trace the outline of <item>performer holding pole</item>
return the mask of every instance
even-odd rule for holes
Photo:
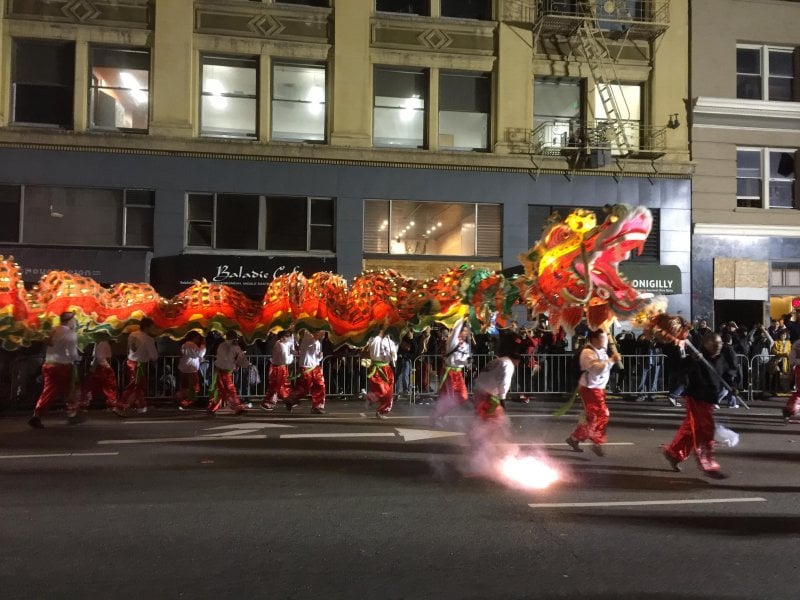
[[[186,336],[186,340],[181,347],[181,358],[178,365],[180,375],[179,382],[180,387],[176,394],[179,410],[187,410],[195,404],[199,390],[199,374],[200,365],[207,352],[203,335],[196,331],[192,331]]]
[[[82,390],[82,405],[88,407],[92,400],[101,397],[105,398],[107,409],[114,411],[118,400],[117,380],[115,372],[108,361],[112,356],[112,351],[109,341],[102,339],[95,343],[93,353],[93,359],[90,371],[85,380]]]
[[[391,363],[395,361],[397,356],[397,346],[390,337],[386,334],[387,324],[385,323],[378,335],[370,339],[367,346],[371,361],[371,365],[368,375],[368,389],[365,399],[368,408],[377,403],[376,418],[381,419],[386,419],[393,405],[394,374]]]
[[[61,397],[66,400],[68,419],[69,423],[78,423],[81,419],[79,414],[80,402],[76,362],[80,360],[77,344],[77,336],[75,332],[77,323],[73,312],[68,311],[62,313],[59,318],[60,324],[54,328],[48,340],[44,364],[41,368],[44,382],[43,390],[36,404],[33,414],[28,423],[31,427],[40,429],[44,427],[40,418],[43,413],[56,398]]]
[[[239,344],[237,332],[230,330],[225,334],[225,341],[219,345],[216,351],[216,358],[214,366],[214,371],[210,388],[211,392],[207,409],[208,416],[214,416],[224,402],[238,416],[244,414],[246,410],[237,393],[233,381],[232,372],[238,368],[249,368],[250,364]]]
[[[463,371],[468,364],[471,357],[470,331],[466,324],[466,317],[458,321],[450,332],[446,343],[444,359],[444,370],[441,376],[439,393],[434,412],[432,417],[434,424],[457,406],[462,405],[468,400],[468,393],[464,379]]]
[[[588,439],[593,442],[592,450],[598,456],[605,456],[603,445],[606,441],[606,429],[610,414],[606,404],[605,388],[607,384],[612,366],[620,360],[620,355],[613,350],[611,356],[607,355],[608,334],[600,329],[589,332],[586,345],[579,356],[580,372],[578,393],[583,402],[585,415],[570,436],[565,441],[575,452],[582,452],[579,443]]]
[[[122,417],[126,408],[133,407],[139,413],[147,413],[146,395],[148,390],[147,369],[148,362],[157,361],[158,355],[154,339],[150,333],[154,322],[149,318],[145,317],[140,321],[138,330],[131,333],[128,338],[128,358],[126,364],[128,375],[128,384],[123,391],[115,412]]]
[[[325,330],[314,333],[305,330],[299,346],[299,358],[302,370],[295,384],[291,395],[284,401],[290,413],[302,397],[310,394],[312,402],[312,412],[318,414],[324,414],[326,390],[324,377],[321,364],[323,356],[321,342],[325,335]]]
[[[285,401],[291,393],[291,386],[289,378],[289,370],[288,366],[294,362],[294,343],[293,332],[287,329],[280,332],[272,348],[268,387],[260,407],[267,411],[273,411],[278,399]]]
[[[694,450],[699,467],[707,476],[717,479],[724,478],[713,452],[715,424],[713,416],[714,404],[718,398],[726,377],[736,374],[736,366],[731,364],[722,354],[723,343],[720,335],[712,332],[703,335],[701,351],[682,359],[681,366],[686,372],[688,380],[685,396],[686,416],[671,444],[663,448],[663,455],[674,471],[680,471],[680,463],[688,458],[689,454]]]

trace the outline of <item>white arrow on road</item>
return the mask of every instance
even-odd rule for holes
[[[397,428],[395,433],[388,432],[328,433],[296,434],[284,434],[279,437],[282,439],[310,439],[351,438],[374,437],[396,437],[398,434],[405,441],[415,441],[425,439],[431,439],[464,435],[460,432],[439,431],[408,429],[403,429]]]
[[[209,429],[209,431],[218,430],[225,430],[221,432],[198,436],[165,438],[132,439],[114,440],[104,440],[98,441],[98,445],[125,444],[163,443],[176,442],[209,441],[231,439],[244,440],[263,439],[267,438],[266,434],[256,434],[259,430],[269,428],[290,428],[294,426],[269,423],[238,423],[236,424],[214,427]]]

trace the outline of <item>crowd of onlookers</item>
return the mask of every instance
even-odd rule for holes
[[[746,389],[752,383],[754,389],[769,394],[789,391],[795,383],[790,375],[789,355],[792,343],[800,339],[800,315],[792,312],[779,319],[772,319],[767,327],[760,324],[742,328],[733,321],[721,323],[716,330],[722,337],[725,352],[736,365],[736,378],[728,383],[739,389]],[[678,366],[686,351],[675,344],[664,344],[643,333],[624,329],[613,335],[618,351],[624,358],[627,369],[614,368],[609,384],[609,392],[625,392],[630,400],[649,400],[657,392],[668,391],[670,400],[675,404],[682,390]],[[544,314],[537,319],[521,324],[511,321],[508,327],[517,333],[525,354],[518,367],[518,380],[526,381],[545,376],[553,389],[562,390],[577,376],[562,367],[565,363],[547,359],[552,355],[575,355],[582,348],[589,329],[583,321],[570,338],[561,329],[554,332]],[[407,331],[398,342],[394,392],[401,397],[412,394],[435,394],[438,384],[438,359],[445,353],[448,331],[444,326],[436,325],[421,332]],[[0,350],[0,408],[32,404],[41,392],[41,369],[44,358],[44,344],[37,343],[12,352]],[[326,336],[322,341],[328,394],[343,396],[366,386],[366,368],[358,364],[365,355],[363,349],[343,345],[336,349]],[[243,347],[253,364],[252,369],[236,374],[236,383],[242,393],[265,376],[276,335],[272,333],[268,338]],[[166,362],[151,386],[158,386],[161,396],[177,391],[178,383],[174,365]],[[473,332],[469,337],[474,357],[492,356],[497,335]],[[182,342],[159,336],[156,341],[159,357],[179,357]],[[699,349],[703,335],[712,331],[707,321],[702,319],[695,322],[689,333],[689,341]],[[206,356],[213,357],[223,337],[214,331],[205,336]],[[126,353],[126,339],[111,341],[114,356],[123,361]],[[201,377],[207,386],[210,379],[208,359],[201,364]],[[91,361],[92,351],[91,347],[84,350],[86,365]],[[478,362],[474,361],[472,376],[477,374]]]

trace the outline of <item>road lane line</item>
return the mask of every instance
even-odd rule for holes
[[[570,446],[565,442],[543,442],[539,443],[512,443],[507,445],[524,446],[542,447],[563,446]],[[603,446],[632,446],[637,444],[630,442],[608,442],[603,444]]]
[[[160,443],[185,442],[203,441],[260,440],[266,439],[267,435],[239,435],[235,436],[226,436],[222,437],[216,436],[200,436],[184,437],[162,438],[138,439],[104,440],[97,441],[98,445],[133,444]]]
[[[362,432],[360,433],[326,433],[304,434],[284,434],[280,435],[280,439],[322,438],[336,438],[345,437],[349,438],[360,437],[397,437],[394,432],[389,433],[385,432],[367,433]]]
[[[756,497],[750,498],[707,499],[668,500],[646,501],[592,502],[566,503],[539,503],[527,504],[532,508],[572,508],[595,507],[618,507],[641,506],[679,505],[702,504],[732,503],[753,502],[766,502],[766,498]]]
[[[59,453],[37,454],[4,455],[0,455],[0,459],[46,458],[63,457],[83,457],[106,456],[118,456],[119,452],[99,452],[95,453]]]

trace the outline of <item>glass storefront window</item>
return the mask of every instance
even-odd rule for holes
[[[489,120],[491,97],[490,75],[458,72],[441,72],[439,84],[439,149],[468,150],[488,150]]]
[[[209,136],[255,138],[257,134],[257,72],[258,62],[257,58],[239,57],[202,56],[202,73],[200,119],[200,134]]]
[[[90,78],[89,99],[90,127],[94,129],[146,132],[148,128],[150,56],[148,50],[144,50],[98,47],[91,47],[90,52]]]
[[[427,89],[427,71],[421,69],[415,70],[406,70],[376,67],[374,73],[374,101],[373,144],[377,146],[392,147],[421,148],[425,146],[425,124]]]
[[[308,65],[274,64],[272,75],[272,139],[290,141],[324,141],[326,137],[326,74],[325,67],[320,65]]]
[[[364,209],[364,253],[383,254],[436,256],[472,256],[497,257],[501,255],[502,205],[488,204],[367,200]]]

